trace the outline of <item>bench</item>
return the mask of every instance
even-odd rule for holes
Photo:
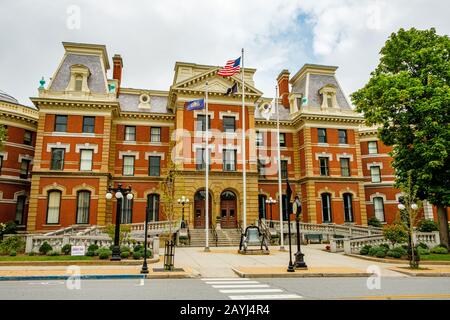
[[[260,231],[259,227],[255,226],[248,226],[245,231],[241,236],[241,238],[239,250],[240,250],[241,252],[243,247],[245,253],[247,251],[249,246],[256,246],[260,247],[260,250],[263,250],[263,245],[268,252],[268,248],[267,241],[264,236]]]
[[[313,240],[319,243],[322,243],[323,238],[322,234],[305,234],[305,239],[309,245],[310,242],[311,244],[311,240]]]

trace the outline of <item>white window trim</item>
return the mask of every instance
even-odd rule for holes
[[[370,197],[370,203],[374,204],[374,198],[380,197],[383,198],[383,203],[386,203],[386,195],[378,192],[377,193],[371,194]]]
[[[236,121],[239,121],[239,113],[230,111],[229,109],[228,111],[224,112],[223,111],[219,112],[219,119],[222,120],[224,116],[229,117],[234,117]],[[212,117],[211,119],[213,119]]]
[[[150,156],[155,157],[159,157],[162,159],[160,160],[165,160],[165,153],[153,151],[154,152],[146,152],[145,155],[145,159],[147,159],[148,160]]]
[[[229,150],[236,150],[239,155],[241,152],[241,147],[237,145],[229,144],[225,144],[227,145],[219,145],[218,148],[218,153],[223,153],[223,151],[224,149]]]
[[[281,159],[280,159],[281,161],[286,160],[288,161],[288,164],[292,164],[292,162],[291,157],[286,157],[288,156],[281,155]],[[278,157],[274,157],[273,160],[275,164],[278,164]]]
[[[84,144],[77,144],[75,148],[75,152],[78,153],[80,153],[80,150],[86,149],[93,150],[93,151],[96,155],[98,152],[98,145],[96,144],[92,144],[86,143]]]
[[[380,167],[380,172],[383,168],[383,163],[381,162],[374,162],[372,163],[368,163],[367,165],[367,169],[370,170],[371,170],[372,167]],[[380,174],[381,176],[381,171]]]
[[[325,157],[329,158],[329,161],[333,161],[333,155],[330,153],[323,152],[321,153],[315,153],[315,159],[318,160],[320,159],[318,158],[322,158]]]
[[[18,161],[18,163],[21,163],[23,159],[24,160],[30,160],[30,164],[33,164],[33,158],[34,160],[33,156],[26,154],[19,154]]]
[[[64,144],[60,142],[55,142],[57,143],[51,143],[47,144],[46,152],[51,152],[52,149],[65,149],[65,152],[68,153],[70,152],[70,144]]]
[[[353,155],[351,154],[344,153],[342,154],[337,154],[336,157],[339,162],[341,158],[346,158],[351,160],[349,161],[353,161]]]
[[[0,152],[0,156],[4,157],[3,158],[3,162],[4,161],[8,159],[8,152]]]
[[[129,150],[127,151],[120,151],[119,154],[119,159],[123,159],[123,156],[134,156],[135,158],[135,160],[139,160],[139,152],[137,151],[133,151]]]
[[[194,110],[194,119],[197,119],[197,116],[200,115],[205,115],[205,112],[202,110]],[[209,115],[211,120],[215,119],[214,118],[214,111],[208,111],[208,115]]]
[[[198,143],[194,143],[193,145],[192,143],[192,147],[194,151],[195,153],[197,149],[204,149],[206,145]],[[215,152],[215,146],[214,144],[210,144],[207,148],[211,150],[210,152],[213,153]]]

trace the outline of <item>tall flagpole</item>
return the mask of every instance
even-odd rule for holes
[[[278,93],[278,86],[276,86],[275,102],[277,117],[277,153],[278,175],[278,183],[279,201],[279,205],[280,227],[280,236],[281,242],[280,247],[280,251],[284,251],[285,250],[284,245],[284,233],[283,229],[284,225],[282,208],[283,206],[282,190],[281,175],[281,163],[280,140],[280,120],[279,116]]]
[[[242,48],[241,62],[242,64],[242,70],[241,74],[242,78],[242,158],[243,158],[242,162],[243,166],[243,232],[246,228],[247,218],[246,206],[247,202],[246,187],[246,133],[246,129],[245,121],[246,123],[245,100],[245,93],[244,70],[244,49]]]
[[[205,221],[206,225],[205,230],[206,238],[206,242],[204,251],[209,252],[209,195],[209,128],[208,105],[208,82],[206,82],[206,94],[205,105],[206,103],[205,111],[206,115],[205,116],[206,129],[205,136],[206,136],[205,143],[206,147],[205,148],[206,159],[205,160]]]

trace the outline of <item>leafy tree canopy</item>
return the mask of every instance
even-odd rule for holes
[[[366,86],[353,94],[352,99],[359,112],[364,113],[367,125],[379,125],[379,138],[388,146],[393,146],[393,166],[397,173],[397,187],[406,181],[411,170],[413,183],[418,186],[418,197],[441,207],[446,207],[450,205],[450,87],[450,40],[448,36],[437,35],[435,29],[419,30],[413,28],[409,30],[400,29],[397,33],[393,33],[381,50],[380,62]]]

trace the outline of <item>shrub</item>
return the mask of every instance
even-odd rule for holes
[[[48,252],[47,255],[50,256],[59,256],[60,254],[60,253],[54,250],[52,250]]]
[[[439,245],[440,246],[437,246],[431,249],[431,253],[438,254],[447,254],[448,252],[447,248],[443,246]]]
[[[384,256],[385,256],[388,250],[384,247],[380,246],[375,246],[377,247],[373,247],[369,249],[368,254],[370,256],[377,256],[378,251],[379,252],[383,252]]]
[[[9,252],[9,256],[16,256],[17,254],[16,250],[10,250]]]
[[[45,241],[40,247],[39,250],[40,254],[45,255],[53,249],[52,246]]]
[[[417,230],[420,232],[429,232],[438,231],[439,229],[438,225],[435,221],[428,219],[424,219],[420,221],[417,227]]]
[[[28,253],[28,256],[35,256],[35,252],[32,251]]]
[[[127,246],[121,246],[120,248],[121,252],[130,252],[131,251],[129,247]]]
[[[366,245],[362,247],[360,251],[360,254],[363,255],[368,255],[369,251],[372,247],[373,246],[367,245]]]
[[[390,250],[385,254],[389,257],[397,258],[401,258],[402,257],[401,253],[397,252],[399,251],[391,250]]]
[[[425,243],[421,242],[417,245],[418,248],[429,249],[427,245]]]
[[[100,247],[96,244],[92,244],[88,247],[87,251],[91,251],[94,252],[98,250],[99,248]]]
[[[380,228],[382,227],[382,223],[375,217],[370,217],[372,218],[368,219],[368,225],[374,227]]]
[[[384,243],[385,244],[381,244],[380,247],[382,247],[386,249],[386,251],[390,250],[390,246],[388,244]]]
[[[383,232],[384,237],[391,242],[393,246],[398,243],[402,243],[408,240],[408,232],[404,225],[398,222],[395,223],[384,227]]]
[[[142,252],[140,251],[136,251],[134,252],[133,253],[133,259],[137,260],[142,258]]]
[[[430,254],[430,250],[428,248],[424,248],[419,246],[418,248],[417,246],[417,250],[420,256],[424,255],[428,255]]]
[[[85,255],[88,256],[92,257],[95,256],[95,252],[94,251],[90,251],[88,250]]]
[[[70,244],[66,244],[62,247],[61,251],[64,255],[68,255],[71,254],[71,249],[72,245]]]
[[[147,258],[151,258],[152,256],[152,251],[149,249],[147,249]],[[141,257],[144,257],[144,249],[143,249],[139,251],[141,255]]]
[[[99,259],[103,259],[101,260],[107,259],[111,256],[112,252],[112,251],[106,248],[102,248],[97,251],[98,253]]]
[[[139,244],[135,246],[134,245],[133,252],[135,252],[143,250],[143,246]]]
[[[16,234],[17,232],[17,226],[15,222],[13,221],[9,221],[5,223],[4,226],[3,230],[0,233],[0,235],[11,234]]]
[[[22,237],[16,236],[11,236],[6,239],[0,244],[0,254],[9,254],[10,250],[14,250],[17,252],[24,252],[25,246],[25,242]]]
[[[375,255],[375,257],[380,258],[385,258],[386,256],[386,252],[383,250],[378,250]]]
[[[130,256],[130,252],[128,251],[121,251],[121,258],[126,259]]]

